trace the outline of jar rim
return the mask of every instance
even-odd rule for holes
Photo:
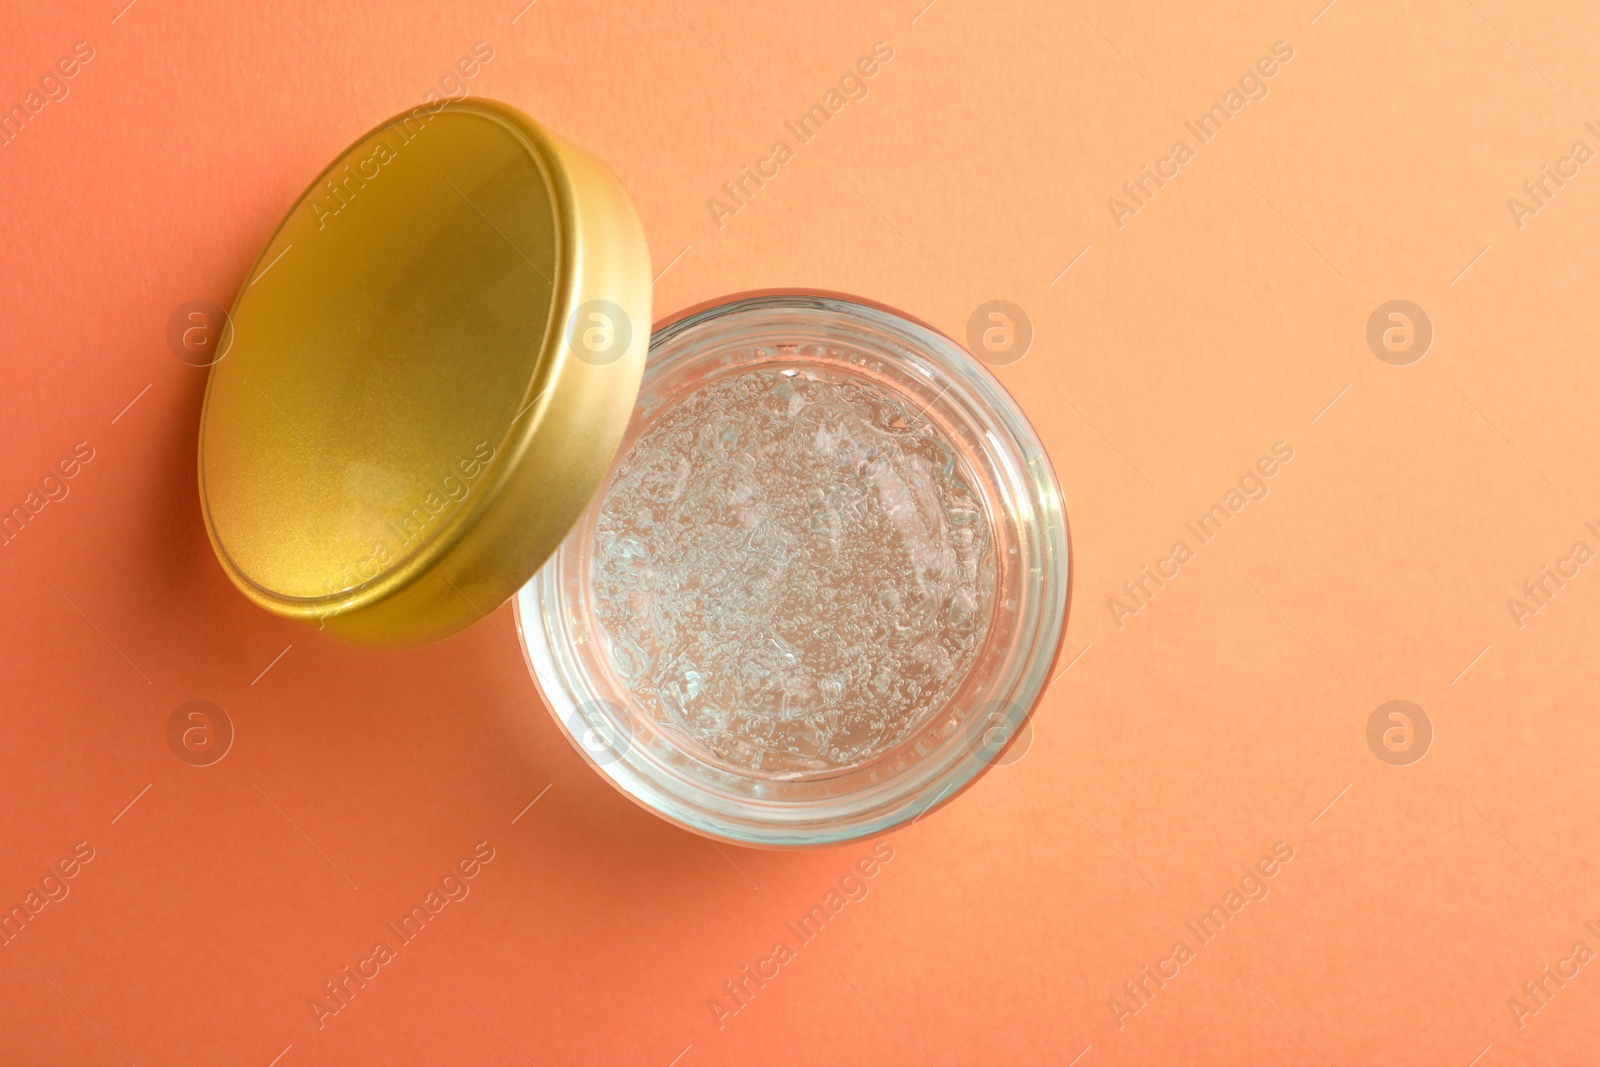
[[[642,387],[619,459],[672,397],[651,408],[656,391],[699,360],[725,358],[726,366],[744,370],[779,362],[752,340],[764,330],[799,339],[809,328],[861,352],[861,374],[869,363],[899,375],[891,389],[909,402],[912,389],[932,394],[924,411],[936,411],[943,430],[959,429],[990,479],[978,487],[996,534],[990,550],[1009,569],[1006,590],[996,580],[994,612],[1008,591],[1006,627],[991,626],[980,645],[997,673],[975,683],[976,659],[948,703],[919,722],[909,737],[859,765],[779,785],[753,786],[763,776],[753,773],[734,783],[708,761],[661,754],[659,738],[634,737],[628,694],[607,675],[605,653],[580,648],[590,633],[582,592],[588,583],[584,545],[608,488],[602,488],[567,540],[516,597],[517,623],[525,658],[546,705],[571,744],[617,789],[651,811],[697,833],[738,844],[782,848],[826,845],[868,837],[913,821],[959,794],[1006,753],[1041,699],[1061,651],[1070,599],[1071,553],[1065,510],[1053,470],[1031,425],[999,382],[974,358],[939,330],[885,305],[826,291],[788,289],[744,293],[694,305],[655,325]]]

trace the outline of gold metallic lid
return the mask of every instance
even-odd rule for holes
[[[474,101],[420,107],[377,127],[354,143],[300,197],[256,261],[234,305],[222,355],[212,367],[201,421],[198,466],[202,507],[211,543],[228,576],[253,602],[277,614],[309,620],[361,643],[400,646],[435,641],[494,610],[532,576],[579,516],[613,459],[635,402],[650,335],[649,252],[635,208],[618,179],[601,161],[503,103]]]

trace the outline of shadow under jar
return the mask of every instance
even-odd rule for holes
[[[1067,526],[1058,486],[1039,440],[1015,404],[986,370],[945,336],[886,309],[829,294],[759,293],[686,312],[654,331],[634,414],[601,490],[561,546],[515,599],[519,632],[536,684],[573,745],[626,796],[684,827],[722,840],[768,847],[822,845],[871,836],[915,819],[974,781],[1013,742],[1047,684],[1065,623],[1070,569]]]

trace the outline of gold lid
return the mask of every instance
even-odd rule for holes
[[[200,427],[199,484],[210,542],[229,577],[255,603],[277,614],[309,620],[361,643],[400,646],[435,641],[494,610],[532,576],[579,516],[613,459],[635,402],[650,337],[649,251],[636,210],[618,179],[601,161],[503,103],[476,101],[419,107],[377,127],[353,144],[300,196],[252,268],[234,305],[222,357],[212,366]]]

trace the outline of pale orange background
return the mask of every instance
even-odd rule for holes
[[[0,556],[4,690],[0,756],[0,902],[9,907],[78,840],[97,856],[0,956],[0,1060],[8,1064],[313,1063],[898,1064],[1561,1064],[1591,1062],[1600,1046],[1600,962],[1591,963],[1519,1030],[1505,1002],[1600,922],[1596,692],[1600,567],[1593,563],[1519,630],[1505,602],[1600,520],[1596,443],[1600,164],[1591,164],[1520,230],[1504,203],[1600,119],[1600,14],[1585,6],[1459,0],[1127,5],[1098,0],[1016,7],[959,0],[760,5],[681,0],[350,5],[105,0],[7,6],[0,102],[15,102],[80,38],[97,56],[0,156],[5,211],[0,503],[17,503],[78,440],[96,457]],[[1000,297],[1026,308],[1037,334],[1027,358],[998,372],[1047,443],[1074,525],[1075,601],[1058,679],[1039,708],[1031,750],[892,840],[894,861],[721,1030],[706,1003],[841,878],[867,845],[793,854],[719,848],[634,808],[578,759],[540,703],[516,645],[510,608],[440,645],[403,653],[363,652],[259,612],[229,586],[207,546],[195,497],[195,429],[205,374],[176,360],[163,339],[169,313],[187,299],[229,301],[278,218],[321,166],[364,129],[416,101],[479,39],[496,49],[471,91],[512,102],[609,160],[638,199],[658,272],[657,315],[732,291],[788,285],[837,289],[894,304],[960,338],[976,305]],[[320,1031],[307,1003],[479,839],[497,851],[471,888]],[[1105,604],[1278,439],[1296,458],[1147,608],[1118,628]],[[896,54],[820,137],[720,230],[704,203],[880,39]],[[1106,1004],[1280,838],[1296,850],[1270,888],[1120,1030]],[[1105,203],[1279,39],[1295,58],[1144,210],[1117,229]],[[167,751],[168,714],[197,697],[223,705],[238,733],[224,761],[195,769]],[[1395,296],[1426,308],[1437,336],[1421,363],[1386,366],[1365,345],[1368,313]],[[1437,733],[1421,763],[1390,767],[1366,747],[1367,716],[1393,697],[1422,705]]]

